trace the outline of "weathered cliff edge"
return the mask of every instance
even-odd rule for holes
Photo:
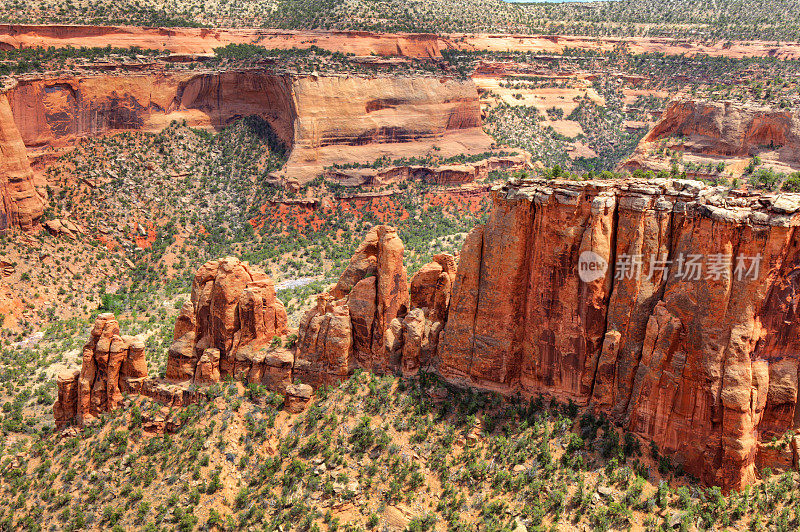
[[[794,294],[800,244],[795,228],[800,222],[798,196],[731,197],[695,182],[651,182],[520,183],[495,190],[494,207],[487,225],[471,232],[461,256],[448,319],[440,340],[438,370],[446,379],[512,393],[543,393],[594,405],[633,431],[651,439],[704,481],[734,489],[754,480],[759,439],[795,428],[798,362]],[[603,275],[587,283],[578,278],[579,258],[587,250],[610,265]],[[683,275],[681,260],[696,256],[704,267],[699,280]],[[629,268],[637,256],[642,262],[640,275]],[[754,257],[760,257],[758,272],[750,271]]]
[[[562,54],[566,48],[612,52],[622,42],[632,54],[659,53],[690,56],[701,54],[719,57],[772,57],[780,59],[800,59],[800,45],[792,42],[740,41],[697,42],[659,37],[643,37],[629,38],[546,35],[505,34],[501,33],[482,34],[377,33],[368,31],[284,30],[253,28],[197,28],[110,26],[11,24],[0,24],[0,48],[87,46],[102,47],[109,44],[119,47],[137,46],[146,49],[169,50],[175,53],[213,53],[214,48],[234,43],[264,44],[274,48],[304,48],[314,45],[325,49],[364,55],[423,57],[439,57],[442,49],[509,51],[527,51]]]
[[[407,309],[386,302],[406,300],[402,281],[391,290],[376,288],[391,280],[404,280],[395,259],[384,259],[379,233],[367,239],[336,288],[322,296],[301,327],[294,373],[314,384],[343,377],[355,367],[399,371],[425,364],[452,383],[527,396],[543,393],[594,407],[633,431],[658,443],[659,448],[705,482],[734,490],[754,480],[767,452],[763,441],[797,427],[798,319],[794,295],[798,290],[800,195],[751,196],[709,187],[694,181],[531,181],[495,187],[493,210],[486,225],[474,229],[466,239],[451,288],[445,279],[417,283],[441,289],[437,304],[413,302]],[[416,307],[427,307],[416,320],[430,355],[425,359],[410,328]],[[582,255],[601,267],[585,283],[578,275]],[[380,308],[398,308],[395,320],[375,319]],[[639,258],[642,271],[632,271]]]
[[[698,157],[701,163],[704,158],[726,160],[749,157],[770,152],[769,164],[787,169],[800,168],[800,116],[793,110],[730,102],[715,102],[682,98],[671,101],[659,121],[640,143],[635,152],[622,166],[628,169],[642,168],[653,170],[670,170],[671,162],[668,156],[652,154],[652,150],[659,142],[668,141],[671,148]],[[741,174],[742,168],[729,167],[726,171]]]

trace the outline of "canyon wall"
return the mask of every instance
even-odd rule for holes
[[[691,56],[700,54],[718,57],[772,57],[780,59],[800,59],[800,45],[792,42],[739,41],[695,42],[659,37],[618,38],[554,35],[496,34],[464,34],[378,33],[366,31],[284,30],[253,28],[168,28],[160,27],[0,24],[0,49],[74,46],[103,47],[109,44],[116,47],[138,47],[146,49],[165,50],[182,54],[210,54],[215,48],[231,44],[258,44],[271,48],[306,48],[312,46],[359,55],[402,56],[421,58],[441,57],[441,49],[504,51],[524,51],[562,54],[567,48],[610,52],[623,44],[632,54],[659,53]]]
[[[781,148],[787,159],[800,160],[800,118],[790,109],[782,109],[729,102],[716,102],[680,99],[672,101],[664,112],[660,121],[644,138],[644,142],[653,142],[660,139],[672,137],[685,137],[698,144],[698,148],[704,148],[710,152],[725,155],[749,155],[752,148],[767,147]]]
[[[149,27],[12,24],[0,24],[0,50],[36,47],[104,47],[108,45],[123,48],[136,46],[140,48],[169,51],[181,54],[210,54],[217,48],[232,44],[252,44],[274,49],[307,48],[315,46],[328,50],[358,55],[403,56],[418,58],[441,58],[439,37],[435,34],[413,33],[379,33],[364,31],[341,31],[307,30],[303,31],[245,28],[161,28]]]
[[[449,78],[424,77],[357,78],[346,77],[304,77],[297,79],[294,90],[296,107],[301,111],[295,129],[296,145],[302,148],[314,148],[335,144],[360,145],[373,143],[400,142],[438,136],[449,130],[479,127],[482,122],[476,88],[473,83]]]
[[[370,162],[382,156],[425,156],[435,145],[443,157],[483,152],[491,148],[491,139],[482,131],[477,89],[471,81],[432,77],[368,77],[300,76],[272,73],[259,68],[235,71],[119,73],[114,74],[28,78],[21,80],[6,93],[13,120],[7,120],[9,135],[14,132],[34,154],[39,147],[71,145],[79,138],[128,130],[158,132],[174,120],[185,120],[189,126],[219,129],[240,118],[256,114],[268,121],[277,135],[291,151],[287,166],[276,175],[303,183],[323,173],[325,167],[335,163]]]
[[[714,42],[704,42],[664,37],[591,37],[587,36],[506,34],[500,33],[486,34],[476,33],[470,34],[452,33],[441,36],[441,48],[471,51],[483,50],[497,52],[509,51],[528,52],[537,52],[545,54],[564,54],[568,49],[598,52],[611,52],[622,47],[632,54],[655,53],[669,55],[678,55],[690,57],[700,55],[715,57],[741,58],[750,57],[767,57],[788,60],[800,58],[800,44],[795,42],[778,43],[767,41],[735,41],[721,40]]]
[[[155,72],[145,74],[95,75],[64,77],[47,77],[22,80],[7,93],[15,121],[26,146],[67,145],[79,137],[103,134],[124,130],[160,131],[173,120],[186,120],[190,126],[221,128],[237,118],[252,115],[264,117],[288,147],[292,144],[295,114],[292,98],[291,77],[252,70],[238,71],[191,73],[175,73]]]
[[[14,118],[7,96],[0,92],[0,232],[4,231],[10,227],[19,227],[26,230],[31,228],[43,214],[45,202],[43,197],[35,186],[34,175],[28,160],[26,148]]]
[[[725,173],[741,175],[748,158],[759,155],[764,159],[764,163],[780,172],[786,173],[800,169],[800,117],[795,110],[760,106],[748,103],[716,102],[681,98],[670,102],[658,122],[642,140],[632,156],[620,166],[627,169],[669,170],[672,163],[669,156],[659,152],[660,144],[684,154],[685,162],[715,165],[719,162],[725,165]]]
[[[800,264],[800,240],[796,233],[800,195],[746,196],[707,187],[698,182],[661,180],[640,182],[525,182],[495,188],[493,210],[486,225],[472,231],[465,242],[452,292],[448,319],[439,341],[438,372],[449,381],[514,394],[534,395],[541,392],[596,408],[657,445],[705,482],[734,490],[754,480],[760,444],[799,425],[795,415],[798,379],[797,316],[793,295],[799,286],[795,273]]]
[[[418,77],[323,77],[309,76],[296,79],[293,87],[294,103],[298,113],[294,131],[295,147],[283,172],[284,176],[304,181],[317,175],[327,166],[351,162],[368,163],[382,156],[392,158],[427,155],[432,146],[437,146],[442,156],[483,152],[490,148],[491,140],[483,131],[477,88],[471,80],[422,76]]]

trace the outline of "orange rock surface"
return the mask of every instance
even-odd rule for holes
[[[424,58],[441,56],[441,49],[505,51],[529,51],[545,53],[563,53],[566,48],[599,51],[612,51],[623,43],[632,54],[661,53],[690,56],[700,54],[738,58],[745,57],[774,57],[782,59],[800,58],[800,45],[792,42],[738,41],[700,42],[657,37],[637,37],[627,38],[556,35],[494,34],[443,34],[376,33],[364,31],[284,30],[248,28],[152,28],[125,26],[103,26],[4,24],[0,27],[0,46],[8,48],[81,46],[94,47],[114,46],[164,50],[182,54],[211,54],[215,48],[231,44],[250,43],[277,49],[319,47],[324,49],[360,55],[401,56]]]
[[[45,203],[43,198],[37,190],[34,181],[34,175],[28,160],[26,148],[14,118],[6,93],[0,93],[0,232],[10,227],[19,227],[23,229],[31,229],[42,215]]]
[[[764,41],[729,41],[705,42],[659,37],[599,37],[556,35],[492,34],[459,34],[446,34],[442,39],[441,49],[452,48],[461,50],[524,51],[559,54],[563,54],[567,48],[600,52],[610,52],[622,45],[632,54],[656,53],[692,56],[702,54],[714,57],[729,57],[733,58],[754,57],[774,57],[782,59],[800,59],[800,44],[793,42],[779,43]]]
[[[796,226],[800,224],[800,196],[788,194],[766,197],[737,194],[722,200],[715,190],[695,181],[629,181],[616,183],[527,181],[494,189],[494,207],[486,225],[467,236],[452,293],[447,324],[440,338],[438,371],[447,379],[465,385],[531,395],[542,392],[596,407],[629,429],[657,442],[659,448],[705,482],[733,490],[755,480],[759,441],[797,427],[797,320],[792,295],[797,287],[792,273],[800,258]],[[608,267],[585,279],[578,274],[586,256]],[[683,262],[693,257],[702,264],[699,277]]]
[[[273,281],[262,271],[233,257],[206,262],[198,269],[193,283],[191,301],[184,304],[175,325],[173,343],[169,351],[166,374],[168,380],[176,382],[212,383],[229,376],[255,383],[262,383],[281,391],[291,382],[292,356],[272,339],[287,334],[287,316],[283,305],[276,297]]]
[[[763,157],[765,164],[786,173],[800,169],[800,116],[794,110],[761,106],[747,103],[720,102],[686,99],[675,99],[667,106],[660,120],[642,140],[634,153],[622,166],[628,169],[670,170],[672,164],[669,157],[652,152],[662,143],[674,150],[683,152],[686,158],[700,164],[722,162],[726,168],[725,172],[741,176],[748,158],[758,155]]]
[[[31,182],[26,160],[19,161],[20,138],[29,149],[46,146],[68,146],[78,138],[124,130],[160,131],[174,120],[185,120],[190,126],[219,129],[244,116],[257,115],[265,119],[290,151],[289,160],[278,175],[302,183],[322,173],[324,168],[335,163],[370,162],[383,156],[392,158],[422,156],[435,146],[442,157],[488,151],[493,142],[482,130],[477,89],[472,81],[430,77],[376,77],[296,76],[255,69],[219,72],[154,72],[30,78],[21,81],[7,92],[11,115],[0,100],[0,120],[5,116],[3,134],[15,154],[4,173],[18,182]],[[470,181],[478,170],[456,167],[439,171],[433,181]],[[28,201],[32,188],[18,191],[16,202]],[[505,166],[510,162],[492,161],[494,166]],[[32,211],[32,206],[24,203],[23,212]]]
[[[38,25],[14,24],[1,24],[0,29],[0,46],[11,48],[45,47],[104,47],[108,45],[125,48],[135,46],[146,49],[165,50],[181,54],[212,54],[214,49],[231,44],[256,44],[270,48],[279,49],[319,47],[328,50],[359,55],[402,56],[424,58],[441,57],[439,36],[432,34],[387,33],[311,30],[302,31],[234,28],[154,28],[122,26]]]
[[[221,128],[236,118],[255,114],[264,117],[287,145],[292,144],[294,115],[290,79],[262,72],[243,70],[210,73],[173,73],[157,72],[114,75],[91,75],[60,77],[44,77],[22,80],[7,93],[16,124],[26,146],[35,147],[46,145],[64,146],[73,142],[76,138],[125,130],[160,131],[173,120],[186,120],[191,126]]]
[[[370,231],[336,284],[329,293],[318,296],[318,304],[306,314],[300,326],[295,366],[296,374],[302,381],[314,385],[335,381],[346,377],[355,367],[383,373],[399,368],[401,360],[390,355],[398,353],[392,346],[393,334],[389,332],[390,326],[396,318],[402,319],[409,310],[409,288],[403,258],[404,247],[394,228],[382,225],[375,227]]]
[[[58,399],[53,407],[56,426],[62,428],[69,424],[83,425],[102,414],[118,407],[122,399],[122,393],[139,393],[147,376],[147,366],[144,350],[144,343],[140,338],[132,336],[120,336],[119,324],[112,313],[99,314],[91,332],[89,340],[83,349],[83,358],[81,370],[66,371],[58,376]]]

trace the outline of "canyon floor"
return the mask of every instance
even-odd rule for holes
[[[97,315],[113,312],[123,331],[144,341],[149,377],[165,383],[183,309],[198,303],[195,273],[211,260],[233,255],[264,271],[274,283],[275,297],[286,310],[287,328],[268,348],[298,354],[298,337],[325,293],[350,270],[367,234],[384,223],[398,229],[403,275],[423,274],[445,254],[458,261],[471,230],[490,219],[498,186],[546,178],[563,192],[573,183],[651,179],[656,188],[679,182],[703,196],[672,194],[709,215],[738,217],[750,196],[794,227],[800,181],[800,34],[790,8],[775,0],[748,9],[698,2],[683,10],[660,0],[637,0],[604,7],[524,5],[483,1],[277,2],[266,7],[252,2],[160,2],[155,9],[128,2],[0,2],[0,419],[0,530],[504,530],[795,530],[800,524],[795,426],[764,443],[776,456],[751,485],[725,493],[686,472],[678,460],[604,410],[543,394],[527,397],[456,386],[427,366],[418,372],[354,370],[343,381],[319,386],[301,414],[289,410],[285,390],[217,375],[215,384],[191,383],[185,393],[201,392],[202,400],[183,405],[131,392],[93,423],[57,428],[52,406],[62,392],[57,380],[87,363],[84,345]],[[768,407],[793,420],[798,378],[772,376]],[[548,278],[557,283],[578,247],[553,258]],[[566,215],[552,225],[566,241],[578,231]],[[350,294],[348,305],[324,309],[328,316],[363,310]],[[793,314],[787,310],[785,339],[795,337]],[[747,405],[759,401],[755,383]],[[780,360],[798,358],[789,347]],[[497,258],[510,260],[511,244]],[[511,229],[496,238],[517,238]]]

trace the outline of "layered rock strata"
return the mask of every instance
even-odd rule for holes
[[[656,171],[669,171],[674,163],[664,149],[680,152],[695,164],[695,169],[686,168],[687,172],[705,176],[707,173],[740,176],[744,171],[748,159],[757,155],[763,158],[763,164],[779,172],[788,173],[800,169],[800,115],[793,109],[762,106],[750,103],[718,102],[680,98],[670,102],[658,122],[642,140],[632,156],[621,165],[630,170],[639,168]],[[702,169],[709,165],[713,170]],[[715,170],[718,164],[723,170]]]
[[[242,117],[256,115],[267,121],[290,155],[286,167],[275,176],[303,183],[323,173],[325,167],[338,163],[373,161],[381,157],[424,157],[434,145],[442,157],[489,151],[492,141],[482,130],[477,88],[472,81],[430,76],[388,77],[319,75],[307,76],[260,68],[222,71],[119,73],[110,74],[31,77],[20,81],[0,97],[0,141],[14,154],[5,170],[0,162],[0,178],[29,181],[25,147],[32,150],[44,146],[69,146],[82,137],[106,134],[125,130],[160,131],[173,121],[184,121],[192,127],[221,128]],[[470,178],[468,169],[456,167],[433,173],[431,179],[450,182]],[[22,213],[35,211],[27,191],[14,201],[29,200],[21,206]]]
[[[291,382],[292,354],[282,347],[282,338],[287,332],[287,316],[283,304],[277,299],[273,282],[263,271],[233,257],[210,261],[199,268],[193,282],[191,300],[184,304],[175,325],[173,343],[169,350],[166,374],[167,379],[174,382],[205,384],[219,381],[228,376],[254,383],[264,384],[275,390],[282,391]]]
[[[82,366],[80,370],[66,371],[58,376],[58,399],[53,408],[57,428],[62,428],[70,424],[82,425],[119,406],[124,393],[138,393],[147,377],[147,366],[144,350],[144,342],[140,337],[120,335],[120,327],[113,314],[106,313],[98,316],[90,335],[89,340],[83,348]]]
[[[796,415],[798,358],[795,270],[800,266],[800,243],[795,229],[800,221],[800,195],[751,195],[707,187],[700,182],[655,180],[616,182],[562,182],[524,181],[494,189],[494,207],[486,225],[472,230],[464,244],[452,293],[447,323],[439,339],[438,370],[449,381],[528,396],[542,392],[595,407],[646,438],[707,483],[736,489],[754,480],[759,441],[799,426]]]
[[[513,170],[528,167],[528,159],[523,155],[513,155],[509,156],[492,156],[474,163],[451,164],[432,167],[422,166],[394,166],[382,169],[367,168],[345,169],[327,169],[325,176],[345,186],[384,186],[407,181],[418,181],[431,184],[442,185],[461,185],[487,179],[490,172],[497,170]]]
[[[101,47],[110,46],[126,48],[135,46],[140,48],[169,51],[175,54],[214,54],[214,49],[231,44],[262,44],[277,49],[305,48],[316,46],[327,50],[365,56],[399,56],[419,58],[441,58],[442,38],[436,34],[416,33],[380,33],[364,31],[282,30],[259,28],[178,28],[118,26],[89,26],[58,24],[52,25],[20,24],[0,24],[0,49],[15,49],[35,47]]]

